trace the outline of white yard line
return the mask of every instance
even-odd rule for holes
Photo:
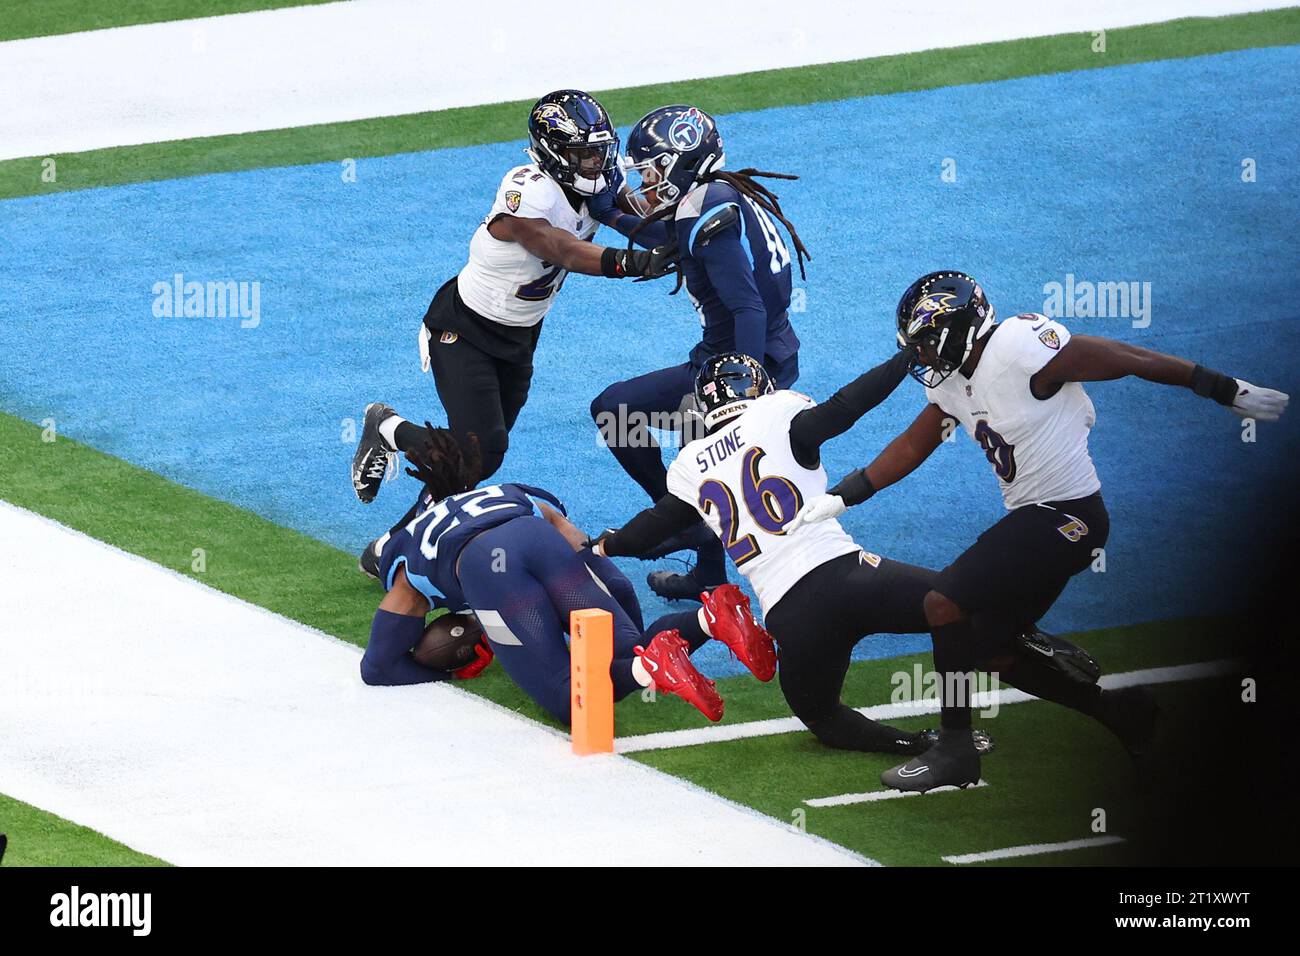
[[[531,0],[462,4],[414,0],[357,0],[353,2],[272,10],[0,43],[0,159],[49,155],[107,147],[334,122],[536,97],[553,88],[608,89],[1067,32],[1091,31],[1199,15],[1210,16],[1287,6],[1288,0],[1048,0],[891,0],[855,5],[838,0],[802,0],[794,10],[785,0],[661,0],[653,6],[654,27],[643,29],[623,6],[551,16]],[[658,42],[660,25],[672,30],[672,42]]]
[[[0,792],[104,833],[135,849],[181,865],[643,864],[842,865],[874,862],[682,781],[618,756],[576,758],[566,738],[449,684],[369,689],[359,681],[358,649],[28,512],[0,503]],[[177,552],[188,556],[201,539],[176,541]],[[209,567],[223,560],[222,553],[208,553]]]
[[[658,750],[804,731],[804,725],[794,717],[789,717],[630,736],[615,739],[616,752],[624,754],[652,750]],[[1209,662],[1145,669],[1106,675],[1099,682],[1106,689],[1203,679],[1232,673],[1235,665],[1232,661],[1218,660]],[[938,700],[921,701],[856,708],[861,713],[874,720],[885,721],[939,713]],[[1038,700],[1016,688],[977,693],[973,699],[973,707],[978,710]]]
[[[871,803],[917,796],[929,796],[942,793],[963,792],[962,788],[954,787],[941,787],[926,793],[886,790],[844,794],[827,797],[806,799],[802,802],[810,807],[821,808],[834,807],[866,803]],[[984,788],[988,786],[988,782],[982,779],[968,789]]]
[[[952,864],[966,864],[1076,850],[1116,844],[1126,842],[1122,836],[1099,836],[1047,844],[1033,844],[975,853],[941,857],[943,861]]]

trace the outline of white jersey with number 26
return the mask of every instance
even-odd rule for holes
[[[458,291],[466,305],[481,316],[505,325],[529,327],[539,323],[549,310],[567,274],[565,270],[533,255],[518,242],[498,240],[489,233],[488,226],[501,215],[544,220],[584,241],[592,239],[599,226],[589,214],[585,202],[575,212],[561,186],[530,163],[510,170],[500,184],[492,208],[472,236],[468,261],[458,276]]]
[[[993,332],[970,379],[956,372],[937,385],[926,389],[928,401],[959,420],[971,437],[980,445],[998,477],[1006,508],[1010,510],[1028,505],[1087,497],[1100,489],[1100,481],[1089,453],[1088,436],[1096,418],[1093,404],[1080,382],[1065,383],[1052,397],[1040,400],[1030,392],[1030,379],[1067,344],[1071,335],[1064,326],[1040,314],[1030,313],[1000,323]]]
[[[668,471],[668,492],[696,508],[710,528],[718,535],[736,566],[750,581],[766,614],[806,573],[838,556],[860,550],[835,519],[805,525],[789,536],[784,529],[808,500],[824,493],[828,483],[824,467],[805,468],[796,461],[790,444],[789,429],[794,416],[815,404],[811,398],[785,389],[753,400],[744,412],[705,437],[691,442],[682,449]]]

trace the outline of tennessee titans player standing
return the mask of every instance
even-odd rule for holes
[[[591,403],[591,414],[617,461],[655,502],[667,494],[666,470],[659,447],[644,426],[630,424],[688,409],[698,369],[712,355],[735,352],[759,357],[778,390],[791,387],[798,377],[798,339],[788,317],[792,291],[791,252],[777,224],[788,230],[802,273],[807,251],[781,209],[776,195],[755,181],[754,176],[794,179],[798,177],[749,169],[725,172],[723,143],[713,117],[694,106],[676,105],[655,109],[636,123],[627,139],[626,188],[616,181],[587,202],[593,217],[650,249],[675,241],[679,256],[679,279],[700,316],[702,336],[685,362],[610,385]],[[652,572],[647,580],[653,591],[666,598],[697,599],[701,592],[728,580],[723,545],[701,523],[662,546],[652,557],[692,547],[698,558],[690,573]]]
[[[565,637],[571,611],[599,607],[614,617],[614,652],[610,671],[617,699],[650,685],[683,698],[715,721],[722,717],[723,703],[712,682],[698,672],[687,655],[714,636],[724,643],[763,680],[771,680],[777,662],[771,640],[742,607],[743,596],[732,586],[713,598],[714,620],[696,611],[666,615],[645,631],[633,587],[608,559],[595,555],[582,543],[571,544],[555,527],[564,507],[555,496],[540,488],[512,483],[475,488],[482,465],[476,441],[460,444],[449,430],[426,427],[424,444],[407,450],[413,474],[424,483],[417,516],[390,537],[380,553],[379,568],[387,592],[376,613],[360,673],[367,684],[411,684],[474,676],[495,656],[512,680],[554,718],[567,726],[570,712],[570,659]],[[409,653],[424,635],[426,611],[436,607],[475,613],[488,641],[477,664],[453,674],[424,666]]]

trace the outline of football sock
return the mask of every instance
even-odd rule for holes
[[[425,441],[425,428],[415,425],[399,416],[394,415],[386,419],[380,424],[379,429],[382,438],[390,450],[405,452],[418,447]]]
[[[671,613],[658,618],[644,631],[647,643],[656,635],[666,630],[677,630],[682,638],[688,643],[690,653],[693,653],[711,639],[710,633],[701,626],[701,619],[698,610]]]
[[[968,621],[959,621],[949,624],[936,626],[931,629],[935,669],[942,678],[941,695],[941,727],[945,730],[969,730],[972,725],[970,704],[974,663],[972,659],[973,629]]]
[[[382,439],[390,451],[397,451],[399,447],[396,438],[396,431],[399,425],[404,424],[408,424],[400,416],[394,415],[383,420],[379,426],[379,432]]]
[[[610,673],[614,689],[615,700],[620,700],[625,696],[649,685],[650,681],[649,676],[639,658],[635,656],[628,658],[616,658],[611,662]]]
[[[631,677],[642,687],[650,687],[653,683],[653,679],[639,656],[634,656],[631,663]]]
[[[704,585],[716,585],[727,581],[726,556],[721,541],[715,538],[699,547],[697,551],[697,560],[693,573],[697,580]]]

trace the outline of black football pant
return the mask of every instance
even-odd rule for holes
[[[828,561],[807,574],[765,614],[765,625],[779,647],[779,683],[793,713],[828,747],[873,752],[909,753],[915,734],[873,721],[843,703],[840,696],[853,648],[862,638],[875,633],[925,633],[928,629],[923,608],[924,596],[932,589],[934,571],[857,551]]]
[[[1109,537],[1109,516],[1099,492],[1080,499],[1025,506],[1009,512],[935,578],[934,589],[960,607],[968,619],[932,629],[935,669],[945,674],[969,674],[1004,655],[1014,637],[1048,611],[1074,575],[1088,568]],[[1001,679],[1028,692],[1092,714],[1100,692],[1095,685],[1081,686],[1026,667],[1001,672]],[[964,707],[959,699],[946,700],[942,721],[945,727],[962,728],[970,725],[969,696]],[[944,688],[956,685],[945,678]]]
[[[532,363],[518,364],[494,357],[460,337],[447,344],[435,337],[429,343],[430,363],[437,391],[448,418],[447,426],[463,445],[472,432],[477,438],[482,459],[482,480],[488,479],[500,468],[508,447],[509,433],[526,401],[533,372]]]

